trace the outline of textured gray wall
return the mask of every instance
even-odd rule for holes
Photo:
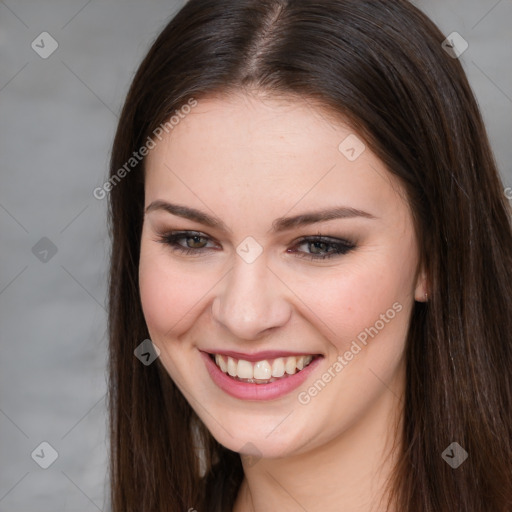
[[[5,0],[0,2],[0,138],[1,170],[0,207],[0,463],[0,512],[108,511],[106,417],[106,274],[109,245],[105,226],[106,202],[95,199],[91,192],[105,180],[111,142],[123,98],[135,69],[155,36],[183,2],[158,0],[92,0],[50,1]],[[432,0],[414,2],[431,16],[447,36],[456,30],[470,45],[461,57],[482,109],[505,186],[512,186],[511,150],[512,104],[511,42],[512,0]],[[54,38],[59,47],[49,55]]]

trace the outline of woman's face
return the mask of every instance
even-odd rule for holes
[[[384,421],[398,407],[404,383],[404,347],[413,300],[422,300],[425,292],[411,215],[399,184],[382,163],[345,125],[329,122],[319,109],[302,100],[263,99],[242,94],[202,100],[167,133],[147,157],[145,185],[145,212],[140,255],[140,288],[143,310],[152,341],[160,350],[160,361],[214,437],[231,450],[255,456],[276,457],[296,455],[342,438],[372,422]]]

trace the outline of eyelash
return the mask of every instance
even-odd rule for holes
[[[335,248],[332,252],[320,256],[309,253],[296,253],[298,257],[313,260],[322,260],[329,259],[333,257],[345,255],[354,249],[356,245],[350,241],[318,235],[301,238],[293,247],[297,247],[304,244],[324,244],[329,248]],[[157,241],[170,246],[172,250],[187,255],[197,255],[205,249],[210,249],[205,247],[197,248],[187,248],[178,243],[179,240],[188,239],[197,237],[210,241],[211,239],[202,233],[193,231],[180,231],[178,232],[172,232],[160,235]]]

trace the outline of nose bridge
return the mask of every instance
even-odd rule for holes
[[[285,324],[290,316],[291,306],[288,302],[279,281],[268,267],[266,259],[262,256],[249,263],[237,255],[233,268],[228,274],[212,306],[212,311],[214,318],[235,336],[241,339],[251,339],[256,338],[269,329]]]

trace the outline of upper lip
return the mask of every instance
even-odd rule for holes
[[[207,353],[213,355],[217,354],[227,356],[236,359],[240,360],[240,359],[252,362],[256,362],[271,359],[275,359],[280,357],[301,356],[307,356],[309,355],[316,356],[321,354],[314,354],[316,353],[306,352],[276,351],[264,351],[252,353],[250,354],[234,351],[217,350],[213,349],[214,350],[203,350]]]

